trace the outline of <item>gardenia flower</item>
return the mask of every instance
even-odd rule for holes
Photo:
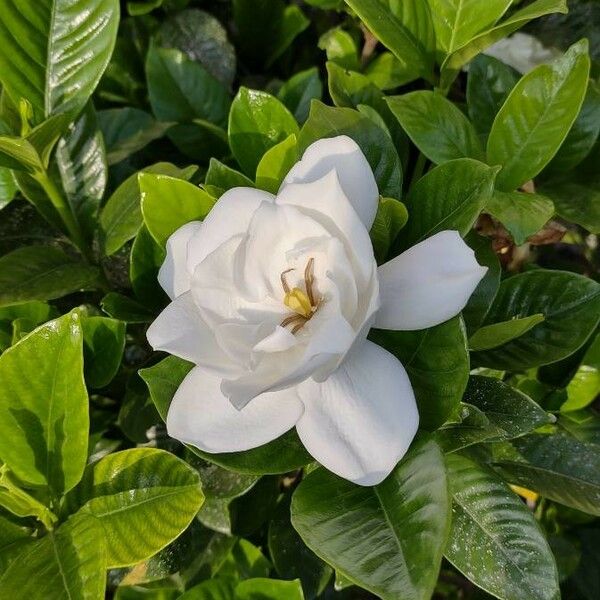
[[[392,354],[366,339],[371,327],[398,330],[417,330],[432,327],[459,313],[485,272],[456,231],[441,231],[378,268],[368,232],[377,212],[378,190],[371,168],[356,143],[346,135],[314,142],[288,174],[276,196],[258,189],[238,187],[223,194],[204,221],[185,224],[168,239],[166,259],[159,272],[159,282],[173,300],[151,325],[147,335],[151,346],[196,363],[174,395],[166,421],[170,436],[210,453],[243,451],[263,445],[294,427],[308,452],[327,469],[360,485],[374,485],[384,480],[405,453],[417,431],[419,418],[414,395],[406,370]]]

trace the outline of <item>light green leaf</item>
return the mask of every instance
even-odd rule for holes
[[[443,454],[434,442],[425,440],[414,443],[408,453],[386,480],[373,487],[357,486],[322,469],[313,472],[306,476],[294,493],[292,501],[292,523],[307,545],[319,556],[352,581],[386,600],[400,597],[408,599],[429,599],[436,583],[450,523],[450,502]]]
[[[19,170],[27,170],[31,172],[42,169],[43,165],[40,157],[33,145],[27,139],[11,136],[0,136],[0,165],[5,168]]]
[[[415,394],[419,411],[421,428],[433,430],[440,426],[457,409],[468,381],[469,373],[469,359],[464,324],[456,317],[429,329],[414,331],[395,331],[371,330],[370,339],[395,355],[401,362],[408,374]]]
[[[0,307],[33,300],[48,300],[60,297],[70,293],[87,289],[92,289],[96,286],[98,278],[98,269],[73,259],[61,250],[52,246],[24,246],[0,257]]]
[[[223,192],[235,187],[254,187],[253,181],[238,171],[214,158],[211,158],[205,180],[205,186],[210,186],[210,189],[219,188]]]
[[[323,88],[317,67],[312,67],[306,70],[298,72],[285,82],[279,90],[277,96],[294,116],[299,123],[304,123],[309,115],[310,104],[313,99],[321,100],[323,91]]]
[[[11,3],[4,6],[0,14],[0,43],[5,50],[0,56],[0,78],[4,87],[16,105],[23,97],[31,103],[36,124],[51,114],[69,110],[77,112],[83,107],[94,90],[108,63],[115,43],[119,19],[119,0],[48,0],[26,5]]]
[[[298,135],[298,126],[293,116],[285,106],[276,98],[266,92],[240,87],[238,93],[234,99],[230,110],[228,132],[230,145],[234,156],[246,174],[250,177],[254,177],[258,163],[265,152],[292,134]]]
[[[600,516],[600,456],[597,445],[580,441],[563,434],[532,434],[515,440],[501,447],[494,457],[494,466],[499,469],[504,478],[512,483],[525,487],[557,502],[596,516]]]
[[[164,246],[170,235],[183,225],[191,221],[204,219],[214,204],[214,198],[197,186],[186,181],[165,175],[146,173],[138,173],[138,181],[141,197],[141,208],[145,224],[149,232],[159,245]]]
[[[401,202],[392,198],[380,198],[376,215],[370,230],[370,235],[373,245],[374,251],[378,264],[385,262],[389,251],[402,228],[406,225],[409,217],[408,212],[405,205]]]
[[[6,206],[15,196],[17,192],[17,187],[15,179],[10,169],[2,167],[0,167],[0,210]]]
[[[441,94],[437,92],[422,90],[388,98],[387,102],[393,113],[416,146],[432,161],[439,164],[453,159],[466,158],[483,159],[483,149],[473,126],[464,114]]]
[[[460,455],[452,454],[446,456],[453,503],[451,535],[444,555],[454,566],[479,587],[503,600],[513,600],[526,597],[532,600],[552,600],[559,596],[557,571],[550,548],[532,513],[512,491],[491,471]]]
[[[104,207],[100,216],[100,225],[104,238],[104,249],[107,256],[114,253],[137,234],[143,222],[140,204],[140,192],[138,182],[138,173],[134,173],[117,188]],[[170,163],[157,163],[142,170],[141,173],[161,174],[186,180],[191,179],[198,167],[192,166],[181,169]]]
[[[89,386],[93,388],[101,388],[107,385],[114,377],[119,369],[125,345],[125,322],[96,315],[82,318],[82,324],[84,344],[84,370],[85,378]]]
[[[293,133],[284,140],[271,148],[264,154],[259,163],[256,170],[256,187],[267,191],[276,194],[280,187],[283,180],[291,168],[298,160],[298,156],[297,137]]]
[[[49,487],[51,496],[58,496],[74,487],[81,478],[87,455],[89,419],[88,414],[88,400],[83,377],[82,333],[79,315],[74,311],[40,327],[3,353],[0,358],[0,457],[20,480],[31,485],[44,485]]]
[[[232,580],[224,578],[214,578],[202,582],[188,590],[182,595],[178,597],[178,600],[232,600],[234,597],[234,591],[235,585]]]
[[[294,430],[265,445],[245,452],[214,454],[205,453],[193,448],[194,452],[203,458],[218,465],[236,472],[259,475],[284,473],[296,469],[313,461],[312,457],[307,453]],[[139,371],[140,375],[148,386],[152,398],[161,417],[166,420],[168,409],[174,395],[181,382],[194,365],[176,357],[170,356],[153,366]]]
[[[369,29],[403,64],[412,67],[414,80],[420,76],[429,81],[433,79],[433,54],[430,47],[432,36],[420,37],[417,30],[422,28],[433,33],[433,28],[428,3],[395,3],[395,12],[387,0],[344,0],[354,10]]]
[[[538,174],[556,153],[568,133],[580,110],[585,94],[590,65],[587,40],[582,40],[570,48],[564,56],[550,65],[541,65],[522,78],[513,89],[494,120],[487,147],[488,163],[503,165],[497,180],[498,189],[505,191],[512,191]]]
[[[570,381],[567,386],[567,391],[568,399],[561,407],[561,412],[577,410],[585,407],[593,402],[600,392],[600,334],[598,334],[587,350],[577,370]]]
[[[496,189],[485,207],[485,211],[500,221],[510,233],[517,245],[524,244],[528,237],[540,231],[554,214],[554,203],[544,195],[518,192],[501,192]]]
[[[467,234],[492,195],[496,170],[477,161],[465,158],[447,162],[426,173],[413,187],[404,201],[410,216],[399,240],[402,249],[406,249],[423,240],[443,230],[457,230],[463,237]]]
[[[235,590],[235,596],[236,600],[280,600],[284,598],[287,600],[304,600],[301,584],[299,580],[287,581],[263,578],[247,579],[239,583]]]
[[[82,505],[78,514],[94,515],[101,526],[107,546],[107,567],[112,568],[130,565],[146,559],[167,545],[185,530],[198,511],[204,500],[198,475],[189,465],[166,451],[149,448],[137,448],[110,454],[88,467],[80,484],[70,495],[68,501],[70,510]]]
[[[364,74],[381,90],[386,90],[396,88],[409,82],[415,77],[410,66],[400,61],[390,52],[382,52],[369,63],[364,70]]]
[[[504,280],[485,320],[484,325],[496,323],[537,314],[544,314],[545,320],[519,337],[493,349],[473,353],[472,358],[479,365],[498,369],[519,371],[557,361],[571,354],[581,346],[594,330],[600,318],[600,285],[592,280],[572,273],[539,269],[523,273]]]
[[[339,27],[337,27],[329,30],[320,36],[318,43],[318,47],[326,52],[327,61],[333,62],[341,67],[355,71],[360,71],[360,63],[358,55],[358,47],[353,37],[346,31]]]
[[[300,155],[312,143],[318,139],[340,135],[346,135],[352,138],[360,147],[373,171],[381,195],[399,199],[402,194],[402,168],[398,154],[389,136],[369,119],[355,110],[348,108],[337,108],[329,107],[317,101],[312,101],[309,118],[303,126],[298,139]]]
[[[106,550],[100,525],[97,520],[90,516],[77,515],[72,517],[57,530],[26,546],[0,577],[0,596],[13,598],[15,600],[31,600],[35,598],[44,598],[44,600],[97,600],[105,596],[106,574]]]
[[[492,349],[502,345],[521,336],[540,323],[544,320],[544,315],[539,313],[530,316],[511,319],[503,322],[495,323],[482,327],[475,332],[469,339],[469,349],[472,351],[479,351]]]

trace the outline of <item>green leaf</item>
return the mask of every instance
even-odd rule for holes
[[[304,600],[304,596],[302,590],[299,580],[289,581],[285,581],[263,578],[247,579],[239,583],[235,590],[235,598],[238,600],[280,600],[284,598],[287,600]]]
[[[203,458],[218,465],[236,472],[259,475],[284,473],[296,469],[313,461],[300,442],[295,431],[290,431],[279,438],[263,446],[243,452],[215,454],[204,453],[194,448],[194,452]],[[140,370],[139,374],[148,386],[152,398],[161,417],[166,420],[168,409],[174,395],[181,382],[194,365],[176,357],[170,356],[151,367]]]
[[[452,103],[441,94],[437,92],[422,90],[388,98],[387,102],[391,110],[413,142],[426,157],[438,164],[454,159],[466,158],[483,159],[484,153],[476,131],[465,115]]]
[[[556,12],[567,13],[567,5],[566,0],[537,0],[525,6],[497,25],[479,34],[469,41],[446,58],[441,66],[441,85],[442,89],[448,89],[461,68],[473,58],[488,47],[519,29],[533,19]]]
[[[492,324],[479,328],[469,339],[469,349],[472,351],[480,351],[492,349],[502,345],[521,336],[540,323],[544,320],[544,315],[539,313],[524,317],[511,319],[507,321]]]
[[[290,503],[291,497],[286,496],[277,507],[269,524],[268,535],[268,541],[269,553],[279,576],[288,579],[297,579],[301,581],[306,600],[311,600],[321,593],[332,576],[332,569],[307,548],[299,535],[293,527],[290,520]]]
[[[141,197],[141,208],[145,224],[149,232],[159,245],[164,246],[170,235],[183,225],[191,221],[204,219],[214,204],[214,198],[197,186],[186,181],[165,175],[146,173],[138,173],[138,181]]]
[[[406,225],[409,217],[407,209],[403,203],[392,198],[380,198],[376,215],[370,231],[370,235],[378,264],[385,262],[389,251],[402,228]]]
[[[567,391],[568,399],[561,407],[561,412],[577,410],[585,407],[593,402],[600,392],[600,334],[598,334],[585,353],[580,365],[567,386]]]
[[[316,66],[311,68],[298,72],[285,82],[279,90],[277,96],[294,116],[299,123],[304,123],[309,115],[310,104],[313,99],[321,100],[323,91],[323,87]]]
[[[414,30],[415,21],[427,28],[433,29],[429,7],[426,3],[410,3],[395,4],[396,10],[392,10],[390,3],[379,0],[344,0],[354,10],[369,29],[403,64],[410,66],[414,74],[412,78],[422,77],[431,82],[433,78],[433,56],[429,47],[430,41],[429,36],[425,37],[418,36]],[[414,10],[417,14],[411,14]]]
[[[0,595],[18,600],[29,600],[42,597],[46,600],[62,600],[66,598],[73,600],[97,600],[105,596],[106,574],[106,550],[102,537],[102,530],[97,520],[89,516],[77,515],[72,517],[57,530],[27,546],[0,576]]]
[[[600,233],[600,181],[593,181],[589,184],[575,180],[545,185],[540,189],[545,195],[552,199],[557,214],[568,221],[579,224],[593,233]],[[577,173],[573,176],[577,179]]]
[[[462,312],[468,335],[472,335],[481,325],[497,293],[500,283],[501,269],[499,260],[492,246],[491,240],[472,232],[466,236],[465,241],[474,251],[476,261],[482,266],[486,266],[488,270],[483,278],[479,283]]]
[[[178,600],[232,600],[235,586],[233,581],[229,579],[214,578],[209,580],[204,581],[198,585],[188,590],[182,595],[178,597]]]
[[[542,65],[523,77],[513,89],[494,120],[487,147],[488,163],[503,165],[497,180],[498,189],[505,191],[511,191],[536,176],[557,152],[578,114],[584,98],[590,65],[587,40],[583,40],[570,48],[564,56],[550,65]]]
[[[214,155],[221,156],[229,154],[227,137],[227,133],[222,127],[202,119],[195,119],[189,123],[175,125],[169,130],[168,135],[179,151],[188,157],[194,160],[204,162]]]
[[[89,424],[87,396],[83,376],[82,331],[78,314],[73,312],[40,327],[0,355],[0,378],[3,383],[0,389],[0,457],[23,483],[49,486],[52,495],[57,496],[74,487],[80,479],[86,462]]]
[[[156,44],[151,44],[147,56],[146,65],[149,99],[155,116],[162,122],[189,122],[195,119],[202,119],[221,126],[226,123],[229,106],[229,94],[225,87],[204,69],[201,64],[188,58],[186,54],[176,49],[159,48]]]
[[[189,465],[166,451],[149,448],[136,448],[107,455],[95,464],[88,466],[80,484],[70,495],[68,501],[70,509],[83,506],[77,514],[93,515],[101,525],[107,546],[107,567],[112,568],[130,565],[146,559],[167,545],[185,530],[198,511],[204,500],[198,475]]]
[[[254,182],[243,174],[227,165],[214,158],[211,158],[205,180],[205,186],[211,186],[211,189],[218,188],[224,192],[235,187],[254,187]]]
[[[84,346],[84,368],[85,378],[89,386],[93,388],[101,388],[106,386],[114,377],[119,369],[125,345],[125,323],[121,321],[104,317],[91,316],[82,318],[82,323]]]
[[[17,186],[13,175],[10,169],[2,167],[0,167],[0,210],[6,206],[15,196],[17,192]]]
[[[581,410],[561,413],[558,417],[558,425],[576,439],[581,441],[586,442],[600,446],[600,417],[597,412],[590,408]]]
[[[571,354],[581,346],[595,328],[600,318],[600,284],[589,279],[572,273],[539,269],[511,277],[502,282],[497,295],[485,320],[484,325],[540,314],[544,315],[545,320],[519,337],[493,349],[473,353],[473,360],[480,365],[498,369],[519,371],[557,361]]]
[[[256,187],[277,195],[277,193],[285,177],[291,168],[298,161],[298,151],[296,135],[292,134],[266,152],[258,164],[256,171]]]
[[[0,80],[15,104],[23,97],[32,104],[36,124],[51,114],[69,110],[77,112],[83,107],[94,90],[108,63],[115,43],[119,19],[119,0],[50,0],[25,6],[13,2],[5,6],[0,15],[0,43],[5,50],[0,57]]]
[[[140,204],[140,192],[138,182],[138,173],[134,173],[117,188],[104,207],[100,216],[100,225],[104,238],[104,249],[107,256],[114,253],[137,234],[143,222]],[[160,174],[187,180],[191,179],[198,167],[192,166],[181,169],[170,163],[157,163],[144,169],[140,173]]]
[[[354,39],[351,35],[340,27],[335,27],[322,34],[318,41],[318,47],[326,52],[327,60],[336,64],[343,68],[355,71],[360,71],[360,63],[358,55],[358,48]]]
[[[399,87],[411,81],[414,77],[411,66],[404,63],[399,60],[390,52],[383,52],[370,61],[364,70],[364,74],[381,90],[387,90]]]
[[[495,190],[484,209],[503,224],[510,233],[517,245],[524,244],[528,237],[540,231],[554,214],[554,203],[544,195],[518,192],[503,192]]]
[[[27,139],[5,135],[0,137],[0,166],[11,169],[20,170],[27,170],[32,172],[44,168],[40,157],[33,145]]]
[[[265,92],[246,88],[242,86],[233,101],[229,117],[228,135],[232,153],[246,174],[250,177],[254,177],[258,163],[265,152],[292,134],[298,135],[298,126],[293,116],[285,106],[276,98]]]
[[[70,293],[86,289],[93,289],[97,283],[98,275],[98,269],[76,260],[72,258],[58,248],[51,246],[24,246],[0,257],[0,306],[4,306],[34,300],[47,300],[61,297]]]
[[[534,434],[514,440],[494,455],[494,465],[508,481],[523,486],[560,503],[596,516],[600,515],[600,455],[596,445],[580,441],[563,434]]]
[[[472,61],[469,66],[469,74],[467,84],[467,97],[468,113],[471,121],[480,135],[485,138],[489,133],[496,115],[504,103],[510,92],[519,80],[520,76],[516,70],[493,57],[481,54]]]
[[[431,0],[431,12],[435,29],[437,50],[443,55],[449,55],[467,43],[484,29],[494,24],[506,11],[510,6],[513,0],[491,0],[483,4],[476,0]]]
[[[102,133],[106,147],[106,160],[109,165],[116,164],[139,151],[153,141],[160,138],[171,128],[173,124],[156,121],[148,112],[132,107],[126,107],[98,111],[98,123]]]
[[[292,501],[292,523],[307,545],[319,556],[352,581],[384,599],[398,598],[427,599],[431,597],[437,578],[450,524],[450,502],[443,454],[434,442],[425,440],[415,443],[404,458],[386,480],[373,487],[357,486],[320,468],[305,477],[294,493]]]
[[[477,161],[465,158],[447,162],[429,171],[414,185],[405,201],[410,217],[398,241],[403,250],[443,230],[456,230],[464,237],[470,230],[474,222],[486,205],[492,195],[496,170]]]
[[[102,298],[101,306],[105,313],[114,318],[130,323],[149,323],[155,318],[155,314],[143,305],[123,295],[116,292],[111,292]]]
[[[58,143],[56,151],[56,161],[65,195],[77,220],[83,228],[88,239],[92,239],[97,223],[98,213],[108,179],[108,168],[103,139],[97,123],[96,114],[90,102]]]
[[[479,587],[503,600],[522,598],[551,600],[559,596],[557,571],[550,548],[531,512],[511,490],[492,472],[469,459],[456,454],[446,455],[453,505],[451,535],[444,555],[454,566]]]
[[[408,374],[415,394],[419,411],[421,428],[433,430],[440,426],[457,409],[468,381],[469,373],[469,360],[465,330],[459,316],[448,321],[426,330],[412,331],[403,331],[371,330],[370,339],[394,354],[401,362]]]
[[[360,147],[373,171],[381,195],[399,199],[402,194],[402,168],[398,154],[389,136],[368,118],[357,111],[349,108],[337,108],[329,107],[317,101],[312,101],[309,118],[303,126],[298,139],[300,154],[312,143],[318,139],[340,135],[346,135],[352,138]]]
[[[158,244],[144,224],[140,229],[133,243],[130,254],[129,273],[132,288],[137,298],[144,303],[144,310],[152,309],[157,310],[164,308],[168,301],[168,297],[157,280],[159,270],[166,257],[166,251],[164,247]]]

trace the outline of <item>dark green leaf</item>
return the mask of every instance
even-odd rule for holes
[[[298,72],[282,85],[277,96],[294,116],[299,123],[304,123],[309,115],[310,104],[313,99],[321,100],[323,91],[323,88],[317,67],[313,67],[306,70]]]
[[[137,298],[144,303],[146,311],[149,308],[160,310],[168,303],[168,298],[159,283],[157,278],[159,269],[165,259],[166,252],[163,246],[159,245],[149,232],[144,224],[140,229],[133,243],[130,255],[129,274],[132,287]]]
[[[155,318],[155,314],[143,305],[121,294],[115,292],[111,292],[102,298],[101,305],[102,309],[111,317],[130,323],[149,323]]]
[[[600,334],[598,334],[585,353],[577,370],[567,385],[567,391],[568,399],[561,407],[561,412],[577,410],[584,408],[593,402],[600,393]]]
[[[91,388],[101,388],[107,385],[115,376],[120,366],[125,344],[125,323],[114,319],[96,316],[82,318],[82,324],[84,344],[84,371],[86,381]]]

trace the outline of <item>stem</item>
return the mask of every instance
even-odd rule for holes
[[[55,184],[45,171],[39,171],[34,176],[35,180],[39,183],[57,211],[69,234],[70,238],[82,254],[87,261],[91,260],[91,254],[79,225],[75,218],[71,208]]]

